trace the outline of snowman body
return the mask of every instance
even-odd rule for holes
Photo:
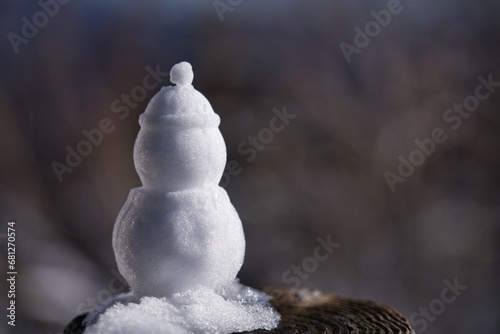
[[[226,161],[226,147],[218,127],[220,119],[204,96],[190,85],[192,78],[191,65],[181,62],[171,70],[171,79],[177,86],[163,88],[153,98],[140,118],[141,128],[134,149],[134,162],[143,186],[132,190],[116,221],[113,234],[113,246],[119,270],[130,285],[135,297],[145,296],[168,297],[177,292],[183,292],[199,285],[218,291],[222,289],[234,280],[243,263],[245,243],[241,222],[225,190],[218,185],[223,173]]]

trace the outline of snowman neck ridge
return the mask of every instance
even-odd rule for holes
[[[159,115],[144,113],[139,118],[139,123],[141,127],[150,128],[175,129],[195,128],[218,127],[220,124],[220,117],[216,114],[200,114],[178,115]]]

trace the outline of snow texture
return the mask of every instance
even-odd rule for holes
[[[167,297],[200,285],[214,289],[220,289],[234,280],[243,263],[245,243],[241,222],[224,189],[218,185],[224,171],[226,160],[226,147],[218,127],[220,119],[204,96],[187,83],[193,79],[191,65],[184,62],[173,66],[171,73],[174,81],[183,84],[164,88],[154,96],[139,120],[141,127],[134,149],[134,163],[144,187],[132,189],[116,221],[113,237],[113,245],[119,270],[130,285],[135,296],[139,298],[144,296]]]
[[[208,288],[199,286],[185,292],[175,294],[169,298],[142,297],[140,304],[130,303],[126,305],[117,303],[100,316],[98,322],[87,327],[86,334],[186,334],[229,333],[252,330],[257,328],[270,329],[276,327],[279,321],[279,315],[267,302],[268,298],[265,294],[234,282],[229,290],[232,295],[220,295]]]
[[[174,66],[170,72],[171,80],[176,86],[163,87],[152,99],[139,120],[141,127],[134,148],[134,162],[143,186],[132,190],[116,221],[113,234],[113,246],[119,270],[131,287],[132,295],[120,297],[96,310],[88,316],[86,321],[92,324],[85,333],[111,334],[126,333],[228,333],[236,331],[276,327],[280,315],[268,304],[266,295],[237,283],[236,276],[244,260],[245,242],[241,221],[225,190],[218,185],[224,171],[226,160],[226,147],[219,129],[220,118],[213,110],[208,100],[192,87],[193,73],[190,63],[183,62]]]

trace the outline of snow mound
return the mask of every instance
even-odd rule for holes
[[[126,305],[117,303],[105,311],[99,318],[97,322],[87,327],[85,334],[185,334],[230,333],[258,329],[271,329],[277,326],[280,316],[268,302],[269,297],[263,293],[236,283],[220,294],[209,288],[199,286],[185,292],[175,294],[169,298],[143,297],[138,304],[130,302]]]

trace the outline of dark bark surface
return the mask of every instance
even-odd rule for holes
[[[308,290],[277,289],[265,291],[273,296],[273,304],[281,315],[281,321],[278,328],[270,331],[264,330],[255,330],[247,333],[288,333],[332,334],[357,333],[361,334],[378,333],[396,333],[400,334],[407,333],[414,333],[406,319],[393,308],[373,302],[330,294],[323,294],[318,291]]]
[[[263,333],[284,334],[304,333],[311,334],[365,334],[386,333],[409,334],[414,333],[406,319],[393,308],[373,302],[330,294],[323,294],[318,291],[303,289],[298,290],[288,289],[269,289],[265,291],[273,297],[272,302],[281,315],[281,320],[278,328],[271,330],[255,330],[247,333],[259,334]],[[83,321],[85,314],[74,319],[65,329],[64,334],[80,334],[84,332]]]

